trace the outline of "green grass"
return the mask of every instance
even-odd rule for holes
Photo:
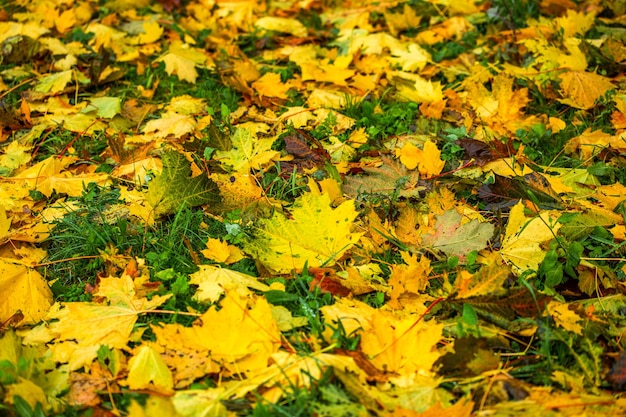
[[[198,270],[193,258],[205,247],[207,238],[225,236],[226,232],[224,225],[205,215],[199,210],[184,209],[175,214],[160,221],[152,227],[145,226],[122,210],[120,205],[118,189],[107,189],[90,184],[80,198],[72,202],[78,207],[56,222],[46,244],[48,253],[46,273],[49,279],[57,280],[53,288],[56,297],[65,301],[75,301],[76,289],[88,284],[94,285],[96,276],[116,268],[102,258],[102,253],[119,256],[128,260],[134,257],[144,258],[152,277],[162,279],[164,292],[176,288],[186,294],[180,278]],[[56,204],[63,205],[61,200]]]

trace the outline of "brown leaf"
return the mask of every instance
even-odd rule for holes
[[[327,162],[331,160],[327,152],[317,140],[302,130],[298,130],[294,133],[284,137],[285,145],[285,151],[294,157],[289,161],[280,161],[281,169],[285,175],[290,175],[293,171],[294,167],[301,173],[306,171],[310,171],[315,168],[322,169]]]
[[[615,362],[607,376],[608,381],[613,385],[614,389],[619,390],[624,390],[624,386],[626,385],[626,351],[622,350],[617,361]]]

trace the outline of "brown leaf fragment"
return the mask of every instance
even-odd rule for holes
[[[612,385],[615,390],[624,390],[624,386],[626,385],[626,351],[622,350],[617,361],[615,362],[607,376],[607,379]]]
[[[499,365],[499,359],[497,355],[488,348],[487,340],[483,338],[477,338],[473,336],[469,336],[455,339],[454,344],[454,353],[449,352],[440,357],[435,366],[440,366],[439,372],[453,377],[466,377],[479,375],[483,372],[490,370],[497,369]]]
[[[350,289],[342,285],[338,278],[334,276],[334,271],[330,268],[310,268],[309,273],[313,274],[313,278],[310,283],[310,291],[314,291],[315,288],[319,288],[322,293],[329,293],[335,296],[348,297],[351,293]]]
[[[540,208],[547,209],[563,208],[563,204],[558,194],[553,191],[544,177],[537,173],[533,173],[522,177],[507,178],[496,174],[494,175],[495,181],[493,184],[485,184],[478,189],[479,198],[488,203],[487,208],[493,210],[504,209],[509,208],[514,205],[520,200],[529,200],[535,203],[538,203]]]
[[[535,292],[535,297],[525,288],[517,288],[512,290],[507,296],[484,296],[465,299],[462,301],[471,305],[482,319],[501,327],[510,330],[511,322],[519,317],[532,318],[536,317],[544,311],[546,305],[551,299],[551,297]]]
[[[281,169],[286,175],[290,175],[295,168],[299,173],[323,168],[330,158],[327,152],[317,140],[302,130],[298,130],[294,133],[284,137],[285,145],[285,151],[294,157],[289,161],[280,161]]]
[[[341,349],[335,350],[335,354],[351,357],[361,370],[363,370],[367,375],[367,380],[370,382],[387,382],[392,375],[388,373],[378,370],[371,362],[364,353],[360,351],[356,351]]]

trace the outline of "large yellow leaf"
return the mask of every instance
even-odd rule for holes
[[[255,226],[254,236],[245,242],[244,250],[252,255],[268,269],[277,273],[286,273],[292,270],[301,270],[306,263],[310,267],[316,267],[333,265],[341,256],[357,242],[362,233],[351,233],[352,226],[357,214],[353,201],[349,200],[334,209],[330,205],[330,199],[327,194],[319,194],[310,193],[299,197],[292,208],[290,218],[279,212],[275,212],[270,219],[261,219]]]
[[[31,187],[49,197],[55,191],[58,193],[64,193],[70,196],[75,197],[82,195],[85,186],[89,183],[94,182],[100,185],[104,185],[108,182],[109,178],[108,174],[98,173],[73,174],[68,170],[69,166],[77,160],[77,158],[69,157],[59,158],[52,156],[40,162],[21,172],[15,178],[21,179]]]

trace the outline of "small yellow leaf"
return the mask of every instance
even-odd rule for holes
[[[38,83],[34,88],[34,91],[40,93],[48,93],[53,94],[61,92],[67,85],[72,79],[72,70],[67,70],[61,72],[48,75],[41,77]]]
[[[291,87],[287,84],[282,83],[280,74],[268,72],[256,81],[252,83],[251,87],[262,97],[274,97],[282,99],[287,99],[288,97],[287,92]]]
[[[145,344],[140,347],[135,355],[129,360],[129,371],[127,380],[129,388],[135,390],[139,390],[148,389],[164,395],[171,395],[173,392],[173,378],[172,374],[157,351],[149,344]]]
[[[179,138],[192,132],[196,124],[195,120],[189,116],[171,112],[169,112],[162,115],[160,119],[151,120],[143,127],[142,132],[151,134],[153,137],[160,138],[164,138],[171,135],[175,138]]]
[[[231,264],[241,260],[244,256],[240,249],[235,246],[230,245],[226,242],[219,239],[209,238],[206,244],[207,248],[206,250],[202,250],[201,253],[208,259],[221,263]]]
[[[399,156],[402,164],[408,169],[413,169],[417,168],[422,176],[429,177],[440,174],[445,164],[445,162],[439,158],[441,153],[435,144],[429,140],[425,142],[423,150],[418,148],[410,142],[406,142],[401,149],[396,150],[396,156]]]
[[[582,11],[578,12],[572,9],[568,9],[565,16],[554,18],[556,25],[563,30],[562,37],[565,39],[577,35],[584,35],[593,25],[597,13],[592,12],[590,13]]]
[[[5,174],[28,163],[31,158],[31,154],[32,146],[24,145],[20,144],[20,142],[16,140],[11,142],[4,150],[4,154],[0,155],[0,173]]]
[[[271,288],[264,284],[257,278],[240,272],[218,267],[211,265],[200,265],[198,271],[190,275],[190,284],[198,285],[198,289],[193,299],[203,302],[216,302],[227,291],[235,292],[241,297],[249,297],[253,295],[249,288],[259,291],[267,291]]]
[[[285,18],[269,16],[265,16],[256,20],[254,26],[261,29],[277,32],[287,33],[297,37],[306,37],[308,33],[307,28],[299,21],[293,18]]]
[[[423,158],[423,151],[415,146],[410,142],[406,142],[400,150],[396,150],[396,156],[399,156],[401,162],[407,169],[411,170],[417,168],[418,164]]]
[[[403,82],[400,82],[395,85],[398,91],[398,97],[404,101],[412,101],[418,103],[428,102],[426,103],[441,101],[443,98],[443,89],[440,83],[427,80],[417,76],[411,78],[412,83],[408,84]]]
[[[569,331],[570,331],[582,336],[583,327],[579,322],[583,321],[583,318],[571,309],[569,304],[563,303],[556,301],[551,301],[548,305],[548,311],[557,325],[562,327]]]
[[[176,74],[180,79],[194,84],[199,73],[195,70],[196,65],[208,68],[212,66],[211,59],[200,50],[193,47],[180,41],[175,41],[170,45],[168,53],[155,60],[155,62],[165,62],[166,72],[170,75]]]
[[[237,128],[232,137],[232,149],[225,151],[215,151],[215,158],[227,167],[239,172],[247,172],[251,169],[259,169],[280,157],[279,152],[270,149],[276,138],[258,138],[250,129],[242,128]]]
[[[152,43],[158,41],[163,33],[164,29],[160,26],[158,22],[154,21],[148,21],[143,23],[143,28],[144,32],[138,35],[136,40],[138,44],[142,45]]]
[[[419,169],[420,173],[428,177],[440,174],[445,164],[445,162],[440,158],[441,152],[434,143],[429,140],[425,142],[423,152],[423,159],[420,164]]]

